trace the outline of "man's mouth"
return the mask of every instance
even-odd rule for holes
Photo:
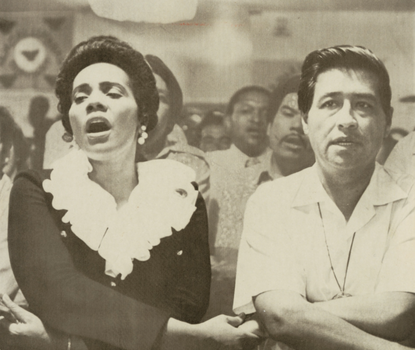
[[[300,148],[298,147],[305,148],[306,146],[306,145],[303,139],[300,135],[290,134],[283,139],[284,142],[295,148]]]
[[[331,144],[346,147],[351,146],[358,143],[356,141],[354,138],[346,137],[341,137],[332,141]]]
[[[249,135],[258,137],[261,136],[261,130],[258,128],[252,128],[252,127],[247,129],[247,132]]]

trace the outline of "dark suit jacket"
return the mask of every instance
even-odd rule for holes
[[[13,187],[10,200],[9,231],[9,247],[12,267],[18,282],[32,310],[48,325],[63,332],[83,337],[89,348],[151,349],[170,317],[192,323],[198,322],[205,312],[209,301],[210,273],[206,210],[202,197],[198,198],[196,210],[186,228],[162,239],[160,244],[151,250],[151,258],[147,261],[134,261],[134,271],[122,281],[104,274],[105,260],[71,232],[70,224],[63,224],[61,219],[65,212],[56,210],[51,206],[52,196],[42,189],[42,181],[50,176],[50,171],[37,172],[29,171],[18,176]]]

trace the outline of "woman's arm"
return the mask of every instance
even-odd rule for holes
[[[177,275],[178,277],[171,289],[174,293],[172,297],[173,303],[172,317],[191,323],[198,323],[205,313],[209,303],[209,298],[211,274],[208,238],[208,228],[206,210],[204,200],[200,194],[196,204],[197,208],[190,222],[183,232],[183,250],[176,253],[180,255],[179,271]]]

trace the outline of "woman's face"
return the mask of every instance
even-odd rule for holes
[[[69,119],[75,139],[80,148],[86,152],[89,158],[99,160],[105,159],[110,155],[121,155],[127,152],[135,152],[139,125],[138,114],[138,109],[128,75],[120,68],[114,65],[106,63],[97,63],[87,67],[80,71],[73,81],[72,104],[69,113]]]

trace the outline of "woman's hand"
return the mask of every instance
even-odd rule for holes
[[[0,304],[0,330],[1,346],[7,349],[7,347],[27,349],[36,349],[49,350],[54,348],[51,336],[45,328],[42,322],[38,317],[14,303],[7,295],[4,295]]]
[[[207,349],[241,349],[245,350],[252,349],[262,342],[263,338],[253,332],[253,330],[258,331],[259,334],[258,328],[250,322],[245,325],[244,323],[244,316],[231,316],[219,315],[197,326],[201,335],[201,344],[200,348]]]
[[[164,333],[161,339],[160,350],[192,350],[196,349],[213,350],[250,350],[263,341],[261,337],[243,329],[238,327],[243,323],[245,317],[237,316],[230,316],[220,315],[209,320],[197,325],[191,325],[171,318],[168,322]]]

